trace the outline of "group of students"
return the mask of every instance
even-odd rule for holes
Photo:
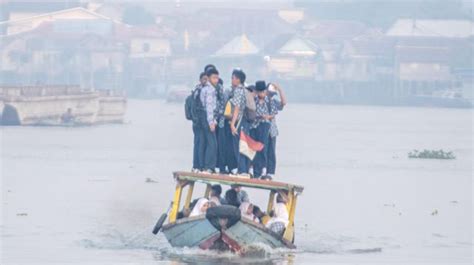
[[[241,186],[236,185],[232,185],[231,189],[227,190],[224,197],[221,196],[222,192],[222,187],[219,185],[213,185],[211,188],[210,197],[197,199],[192,202],[190,206],[191,212],[188,214],[182,212],[180,217],[193,217],[206,214],[207,208],[223,205],[230,205],[239,208],[241,213],[241,217],[259,223],[263,225],[278,235],[282,236],[289,222],[289,215],[286,205],[289,199],[283,194],[279,193],[276,198],[276,200],[270,213],[265,213],[257,206],[251,203],[248,194],[243,190]]]
[[[276,169],[276,139],[278,132],[275,117],[286,105],[286,99],[282,89],[277,84],[268,84],[264,81],[258,81],[253,85],[245,85],[246,75],[242,69],[234,69],[231,76],[231,85],[230,89],[225,89],[217,68],[209,63],[199,77],[199,82],[186,100],[185,107],[186,118],[192,121],[194,137],[193,160],[193,172],[215,173],[217,168],[221,174],[237,174],[255,178],[272,179]],[[244,153],[240,145],[242,133],[263,146],[254,156]],[[253,174],[249,175],[252,167]]]

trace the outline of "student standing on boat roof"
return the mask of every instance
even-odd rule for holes
[[[200,94],[202,87],[206,86],[207,80],[207,76],[204,71],[199,77],[199,82],[191,92],[191,94],[186,100],[185,106],[186,118],[192,121],[192,128],[194,137],[193,146],[193,163],[192,172],[198,172],[202,170],[203,166],[203,154],[200,154],[200,149],[201,131],[199,117],[201,113],[202,109],[202,104],[200,98]]]
[[[252,131],[251,136],[257,141],[263,143],[264,147],[262,151],[258,151],[253,161],[254,177],[257,178],[268,178],[266,170],[267,168],[267,153],[269,138],[271,123],[274,117],[277,113],[277,109],[274,102],[267,94],[267,86],[265,81],[256,81],[255,87],[257,95],[255,96],[256,112],[256,118],[255,122],[251,125]]]
[[[248,175],[250,166],[250,160],[244,155],[240,153],[239,142],[240,144],[240,134],[242,130],[248,135],[250,130],[250,125],[248,121],[248,117],[246,117],[245,113],[247,106],[247,93],[246,89],[243,84],[244,84],[246,77],[245,73],[239,69],[235,69],[232,74],[232,97],[230,100],[230,102],[234,108],[232,115],[232,119],[230,123],[230,127],[232,134],[233,150],[235,161],[237,161],[237,173],[245,175]]]
[[[226,105],[224,111],[224,116],[228,122],[225,122],[226,132],[226,139],[227,145],[226,152],[227,164],[229,173],[236,174],[238,173],[238,160],[240,155],[238,142],[233,138],[235,137],[232,132],[231,126],[233,118],[233,112],[235,112],[235,107],[233,102],[233,98],[235,95],[235,91],[242,88],[244,83],[246,79],[246,75],[242,70],[238,69],[234,69],[231,76],[231,88],[227,94],[227,100]]]
[[[222,79],[219,79],[219,84],[216,91],[217,93],[217,103],[216,114],[217,126],[216,131],[218,151],[217,154],[217,166],[220,174],[228,174],[232,168],[230,167],[232,166],[229,160],[229,151],[232,147],[232,141],[231,137],[230,124],[226,120],[224,114],[226,103],[229,97],[229,91],[225,91],[223,84]]]
[[[278,128],[276,122],[276,118],[274,117],[271,122],[270,133],[268,142],[267,153],[267,179],[273,179],[276,171],[276,141],[279,134]],[[277,84],[272,83],[268,85],[268,93],[270,98],[275,105],[278,111],[282,111],[285,106],[286,106],[287,102],[286,97],[284,93],[282,88]],[[277,94],[281,100],[276,99]]]
[[[203,170],[208,173],[213,173],[215,170],[217,162],[217,144],[216,133],[217,121],[215,116],[215,112],[217,107],[217,89],[219,78],[219,72],[214,68],[209,68],[206,73],[208,80],[207,84],[201,89],[200,98],[204,108],[202,113],[201,130],[202,135],[201,136],[200,150],[204,157]]]

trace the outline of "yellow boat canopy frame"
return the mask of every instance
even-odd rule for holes
[[[280,182],[256,179],[250,179],[246,178],[234,177],[228,175],[210,174],[183,172],[174,172],[174,176],[177,182],[175,193],[171,210],[169,217],[169,223],[175,222],[179,211],[182,192],[185,187],[188,186],[188,188],[184,205],[184,208],[188,209],[193,195],[194,185],[196,182],[203,183],[207,185],[204,197],[208,197],[211,189],[211,185],[215,184],[232,185],[238,185],[245,187],[268,190],[270,191],[269,199],[267,207],[267,213],[272,210],[276,192],[277,193],[285,193],[288,197],[287,207],[289,212],[289,223],[283,237],[290,242],[293,240],[294,232],[294,220],[297,198],[297,196],[301,194],[304,188],[301,186]]]

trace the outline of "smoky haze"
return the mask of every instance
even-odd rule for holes
[[[281,84],[286,89],[290,100],[320,103],[413,105],[465,107],[472,104],[472,69],[473,53],[472,6],[470,1],[420,1],[245,1],[237,4],[226,1],[66,1],[3,1],[1,7],[1,48],[0,81],[2,85],[73,85],[89,90],[124,90],[129,97],[148,98],[166,98],[171,101],[181,101],[195,84],[204,65],[212,63],[218,66],[225,86],[229,86],[230,73],[233,68],[241,68],[248,74],[248,83],[261,79]]]
[[[462,0],[350,0],[237,1],[161,0],[156,1],[64,0],[0,0],[0,264],[227,264],[473,264],[473,103],[474,57],[473,2]],[[209,161],[216,158],[219,172],[234,173],[243,152],[263,147],[250,141],[251,136],[268,148],[273,171],[260,174],[264,178],[305,187],[302,193],[290,200],[292,224],[295,233],[285,232],[288,243],[294,239],[297,250],[258,245],[249,255],[174,246],[163,233],[152,234],[152,230],[175,198],[183,198],[174,210],[186,210],[183,204],[206,195],[207,183],[198,183],[179,194],[173,172],[187,171],[211,173],[214,169],[199,164],[205,150],[218,151],[207,157]],[[266,121],[247,124],[248,136],[241,121],[228,121],[234,102],[228,103],[235,90],[231,90],[231,73],[236,67],[245,70],[248,86],[260,80],[275,84],[270,106],[240,90],[240,102],[259,102],[259,112],[271,111],[273,115],[259,115]],[[192,88],[196,93],[199,76],[207,63],[216,65],[224,84],[206,104],[216,102],[215,124],[209,107],[204,118],[201,99],[189,102]],[[274,192],[246,187],[251,203],[269,213]],[[204,240],[184,229],[184,239]],[[253,237],[250,233],[239,237],[239,241]],[[280,238],[265,232],[272,242]],[[177,224],[169,217],[164,224]],[[216,149],[209,147],[215,136]],[[223,195],[231,187],[223,184]],[[254,180],[258,185],[268,185],[263,181]],[[217,126],[215,135],[209,134]]]

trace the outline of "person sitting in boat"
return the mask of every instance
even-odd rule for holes
[[[244,202],[250,202],[249,197],[246,191],[242,190],[242,187],[239,185],[231,185],[231,188],[236,191],[238,200],[239,201],[239,205]]]
[[[189,217],[193,217],[205,214],[210,205],[209,200],[205,198],[200,198],[197,202],[190,214]]]
[[[286,204],[288,200],[288,199],[284,197],[280,194],[278,194],[276,201],[276,203],[273,208],[272,212],[272,216],[265,226],[275,233],[281,236],[282,236],[289,222],[289,216]]]
[[[229,205],[237,207],[240,207],[240,201],[239,201],[237,192],[233,189],[229,189],[228,191],[227,189],[225,196],[226,204]]]
[[[214,202],[217,206],[226,204],[226,200],[222,197],[221,198],[222,189],[221,185],[216,184],[216,185],[211,186],[210,198],[209,201]]]
[[[270,216],[261,210],[259,206],[254,205],[253,210],[253,214],[255,217],[256,218],[255,221],[264,225],[266,225],[270,219]]]
[[[242,202],[239,208],[241,212],[241,216],[248,219],[253,221],[258,220],[253,213],[254,207],[254,205],[249,202]]]

